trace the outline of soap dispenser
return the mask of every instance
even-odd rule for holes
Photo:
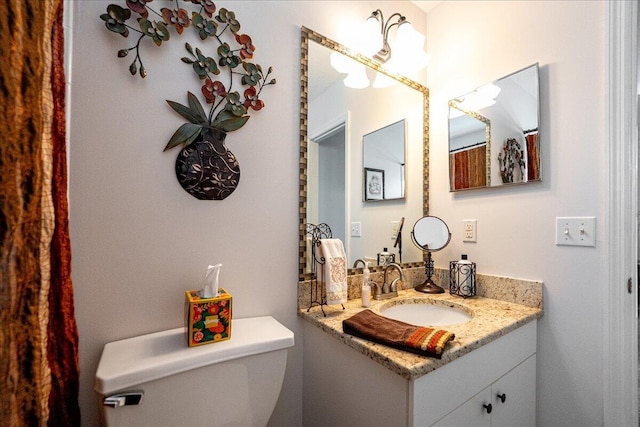
[[[396,261],[395,260],[395,254],[393,254],[389,253],[387,248],[385,247],[382,252],[378,253],[377,257],[378,265],[382,266],[386,266],[391,263]]]
[[[370,279],[370,271],[368,267],[369,263],[365,261],[365,266],[363,270],[362,294],[361,299],[361,305],[366,308],[370,306],[371,288],[369,283]]]

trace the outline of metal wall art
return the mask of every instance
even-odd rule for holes
[[[237,160],[224,144],[226,133],[240,129],[250,119],[249,110],[260,111],[265,105],[260,95],[265,86],[276,84],[276,79],[270,78],[272,66],[264,73],[261,65],[250,62],[256,49],[250,36],[240,32],[241,25],[233,12],[221,7],[220,11],[211,0],[191,0],[191,4],[172,2],[174,7],[161,7],[158,12],[150,6],[151,0],[126,0],[126,8],[115,4],[108,5],[106,13],[101,15],[107,29],[126,38],[132,34],[138,36],[135,46],[119,50],[117,54],[120,59],[135,54],[129,68],[130,73],[145,78],[147,73],[142,61],[140,45],[142,41],[147,39],[159,46],[170,39],[172,32],[178,35],[190,27],[202,41],[212,39],[218,44],[213,56],[209,56],[200,49],[185,42],[186,56],[181,58],[182,62],[190,67],[198,78],[201,94],[208,106],[208,112],[203,106],[197,96],[187,91],[187,105],[167,100],[168,105],[186,120],[175,132],[165,147],[166,151],[179,145],[183,147],[176,161],[176,174],[181,185],[190,194],[198,199],[211,200],[222,200],[231,194],[239,184],[240,172]],[[242,95],[238,89],[237,84],[244,88]],[[131,21],[132,13],[139,17]]]

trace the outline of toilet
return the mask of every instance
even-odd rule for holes
[[[95,389],[98,393],[104,421],[107,427],[159,426],[266,426],[279,396],[285,373],[288,348],[294,345],[294,334],[271,316],[232,320],[231,339],[197,347],[187,348],[184,327],[107,343],[104,347],[95,377]]]

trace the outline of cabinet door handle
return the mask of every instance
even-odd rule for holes
[[[492,404],[491,403],[487,404],[483,405],[483,406],[486,410],[486,411],[489,415],[492,411]]]
[[[500,394],[497,394],[497,396],[500,400],[502,404],[503,403],[506,401],[506,394],[504,393]]]

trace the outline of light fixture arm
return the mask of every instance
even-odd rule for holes
[[[402,15],[399,13],[396,13],[392,14],[384,25],[383,35],[385,40],[389,37],[388,36],[390,29],[394,26],[399,26],[407,22],[406,17]],[[396,15],[399,19],[395,22],[391,23],[391,21]]]
[[[384,17],[382,11],[379,9],[374,10],[369,18],[369,19],[374,18],[380,23],[380,31],[383,36],[384,36],[385,30]]]
[[[388,37],[390,29],[395,26],[399,26],[405,23],[408,23],[405,16],[399,13],[394,13],[385,21],[383,13],[380,9],[377,9],[371,14],[370,18],[374,18],[380,22],[381,29],[383,47],[374,55],[374,59],[382,63],[386,63],[391,57],[391,49],[388,42]],[[394,18],[398,18],[395,22],[391,22]]]

